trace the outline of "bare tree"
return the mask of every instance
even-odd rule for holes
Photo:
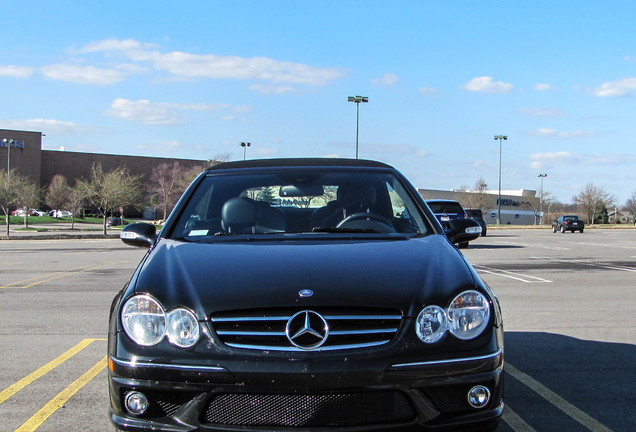
[[[34,185],[26,178],[16,174],[15,170],[10,170],[9,173],[5,171],[0,172],[0,208],[6,217],[6,236],[9,237],[10,233],[10,208],[23,203],[23,199],[29,192]]]
[[[56,174],[52,179],[47,189],[45,200],[46,204],[54,210],[60,210],[65,208],[68,204],[71,190],[65,177],[60,174]]]
[[[28,222],[30,214],[29,210],[40,206],[42,191],[35,183],[29,182],[27,181],[22,188],[21,195],[19,199],[19,203],[26,208],[24,216],[24,227],[28,229]]]
[[[634,193],[633,191],[631,197],[627,200],[623,207],[626,210],[632,214],[632,217],[636,216],[636,190]]]
[[[481,209],[484,213],[492,208],[492,195],[487,193],[487,185],[484,179],[480,178],[475,182],[474,190],[470,191],[467,187],[461,186],[462,191],[459,195],[457,200],[461,203],[463,208],[468,208]]]
[[[126,168],[120,167],[108,172],[104,173],[101,164],[94,164],[91,168],[91,176],[88,181],[84,180],[78,181],[78,186],[80,193],[85,195],[92,204],[99,209],[102,214],[103,220],[103,232],[105,236],[107,231],[106,222],[106,216],[118,208],[122,210],[125,206],[136,204],[140,199],[140,192],[139,181],[142,176],[134,176],[129,174]]]
[[[162,163],[153,171],[150,182],[149,191],[155,198],[158,205],[163,211],[163,219],[165,220],[169,210],[171,210],[178,198],[177,183],[179,179],[181,168],[177,160],[170,163]]]
[[[590,182],[583,189],[579,194],[573,197],[573,202],[582,209],[580,210],[587,215],[588,220],[587,223],[593,225],[596,217],[598,215],[606,208],[612,205],[616,201],[615,197],[601,187],[596,186]]]

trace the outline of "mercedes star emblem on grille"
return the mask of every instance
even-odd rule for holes
[[[329,334],[329,327],[327,322],[323,316],[313,311],[305,310],[294,314],[288,321],[286,327],[286,335],[292,345],[303,350],[313,350],[318,348],[326,342]]]

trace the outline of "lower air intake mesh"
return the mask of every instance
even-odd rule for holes
[[[414,419],[415,413],[403,392],[388,391],[312,394],[257,394],[243,393],[222,394],[212,398],[203,414],[204,423],[243,426],[317,427],[331,427],[399,423]]]

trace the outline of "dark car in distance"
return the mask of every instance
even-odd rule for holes
[[[443,228],[415,189],[396,169],[380,162],[340,159],[274,159],[221,163],[206,170],[188,187],[158,234],[153,224],[137,223],[123,227],[120,237],[128,245],[149,248],[130,280],[116,296],[111,307],[108,336],[109,418],[117,429],[136,431],[325,431],[344,432],[379,431],[496,431],[503,409],[503,321],[498,299],[453,244],[472,237],[476,223],[468,219],[450,220]]]
[[[458,201],[443,199],[429,199],[425,201],[429,207],[441,224],[444,225],[452,220],[461,219],[471,219]],[[474,228],[474,236],[466,241],[462,241],[457,244],[459,248],[467,248],[470,240],[474,240],[483,234],[483,229],[477,220],[479,230]]]
[[[552,230],[555,234],[558,230],[562,233],[569,231],[573,234],[576,230],[583,234],[584,230],[584,222],[576,215],[563,215],[558,218],[554,221],[552,225]]]
[[[483,213],[481,209],[464,209],[468,218],[474,220],[482,227],[481,236],[486,236],[487,234],[487,225],[483,217]]]

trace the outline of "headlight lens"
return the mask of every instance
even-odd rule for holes
[[[419,339],[426,343],[435,343],[442,339],[447,330],[456,337],[463,340],[474,339],[482,333],[488,325],[490,314],[490,304],[487,298],[478,291],[470,290],[462,293],[455,297],[446,310],[438,306],[432,305],[426,306],[419,314],[416,321],[416,332]]]
[[[165,334],[166,322],[165,312],[159,303],[151,297],[146,295],[139,295],[130,298],[123,306],[121,316],[124,329],[127,335],[136,343],[143,346],[150,346],[155,345],[161,341]]]
[[[172,311],[167,314],[167,329],[166,334],[170,343],[183,348],[187,348],[193,346],[198,340],[200,332],[198,321],[193,313],[186,309],[180,308]]]
[[[440,307],[436,306],[427,306],[418,314],[416,325],[416,333],[421,340],[426,343],[435,343],[443,337],[447,328],[446,312]]]
[[[456,337],[463,340],[473,339],[480,335],[484,330],[488,324],[490,313],[490,306],[488,301],[484,295],[476,291],[467,291],[458,295],[451,303],[448,310],[449,331]]]

